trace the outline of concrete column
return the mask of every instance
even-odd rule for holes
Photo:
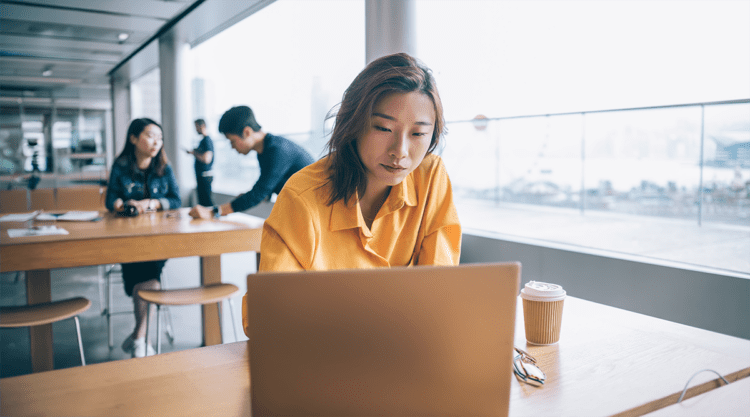
[[[379,57],[400,52],[405,52],[416,57],[415,26],[415,5],[413,0],[365,0],[366,40],[366,60],[368,64]]]
[[[183,205],[187,205],[191,191],[194,174],[192,166],[191,156],[180,150],[189,145],[192,124],[191,94],[188,71],[187,55],[190,45],[182,40],[171,30],[159,38],[159,66],[160,74],[162,123],[164,139],[164,149],[175,173],[180,189]]]
[[[130,107],[130,103],[129,80],[125,80],[119,77],[111,77],[111,84],[112,106],[112,128],[113,140],[107,142],[108,149],[107,154],[107,167],[110,169],[114,159],[122,150],[124,146],[126,133],[131,120]]]

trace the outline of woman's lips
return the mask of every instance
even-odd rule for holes
[[[400,172],[407,169],[405,167],[388,165],[381,164],[388,172],[395,173]]]

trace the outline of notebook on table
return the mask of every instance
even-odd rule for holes
[[[250,334],[250,364],[253,415],[316,415],[339,416],[366,415],[507,415],[511,379],[515,315],[521,265],[517,263],[463,265],[454,267],[405,267],[336,271],[310,271],[298,273],[261,273],[249,275],[247,303]]]

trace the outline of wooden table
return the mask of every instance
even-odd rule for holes
[[[551,346],[526,345],[523,323],[522,302],[518,299],[515,344],[535,356],[547,376],[547,383],[541,388],[513,383],[511,393],[511,415],[521,416],[532,415],[567,416],[598,415],[612,415],[631,416],[642,415],[675,403],[689,378],[698,371],[706,368],[715,370],[731,382],[750,376],[750,341],[574,298],[569,296],[565,301],[560,342]],[[702,373],[693,379],[685,399],[724,385],[714,373]]]
[[[740,380],[683,401],[678,404],[671,405],[656,411],[647,415],[649,417],[698,417],[722,415],[727,416],[746,416],[750,415],[750,378],[745,378]]]
[[[178,210],[147,213],[131,218],[123,217],[102,211],[102,221],[92,222],[57,222],[57,226],[66,229],[70,234],[44,236],[9,238],[8,229],[24,228],[28,224],[17,222],[0,222],[0,272],[26,271],[27,295],[28,305],[51,301],[50,269],[145,261],[193,256],[201,256],[201,283],[206,284],[221,282],[221,254],[225,253],[260,250],[261,227],[247,225],[260,220],[248,215],[233,213],[230,219],[214,220],[192,220],[188,214],[188,207]],[[53,369],[52,325],[30,327],[32,366],[34,372]],[[203,308],[203,332],[205,345],[221,344],[221,334],[218,306],[206,304]],[[35,222],[35,224],[52,224],[52,222]]]
[[[510,416],[642,415],[675,402],[689,377],[698,369],[713,368],[732,381],[750,375],[750,341],[701,330],[570,297],[566,300],[561,341],[555,346],[535,347],[525,345],[522,313],[517,316],[517,346],[524,347],[537,358],[548,377],[547,383],[539,389],[513,380],[510,396]],[[245,341],[153,356],[0,379],[0,414],[20,417],[25,415],[128,416],[156,415],[165,416],[246,416],[250,414],[249,342]],[[686,398],[718,386],[718,377],[712,375],[694,380]]]

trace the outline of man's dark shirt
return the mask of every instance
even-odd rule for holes
[[[244,211],[255,206],[274,193],[278,194],[288,179],[296,172],[315,161],[308,152],[299,145],[285,138],[267,133],[264,139],[263,152],[257,155],[260,168],[260,176],[258,180],[250,191],[238,197],[230,203],[234,212]]]
[[[202,177],[204,172],[210,171],[212,167],[215,158],[213,156],[211,160],[208,164],[202,162],[197,158],[195,158],[195,163],[194,165],[197,179],[198,178]],[[213,142],[209,136],[204,136],[195,150],[196,153],[203,154],[209,151],[214,152]]]

